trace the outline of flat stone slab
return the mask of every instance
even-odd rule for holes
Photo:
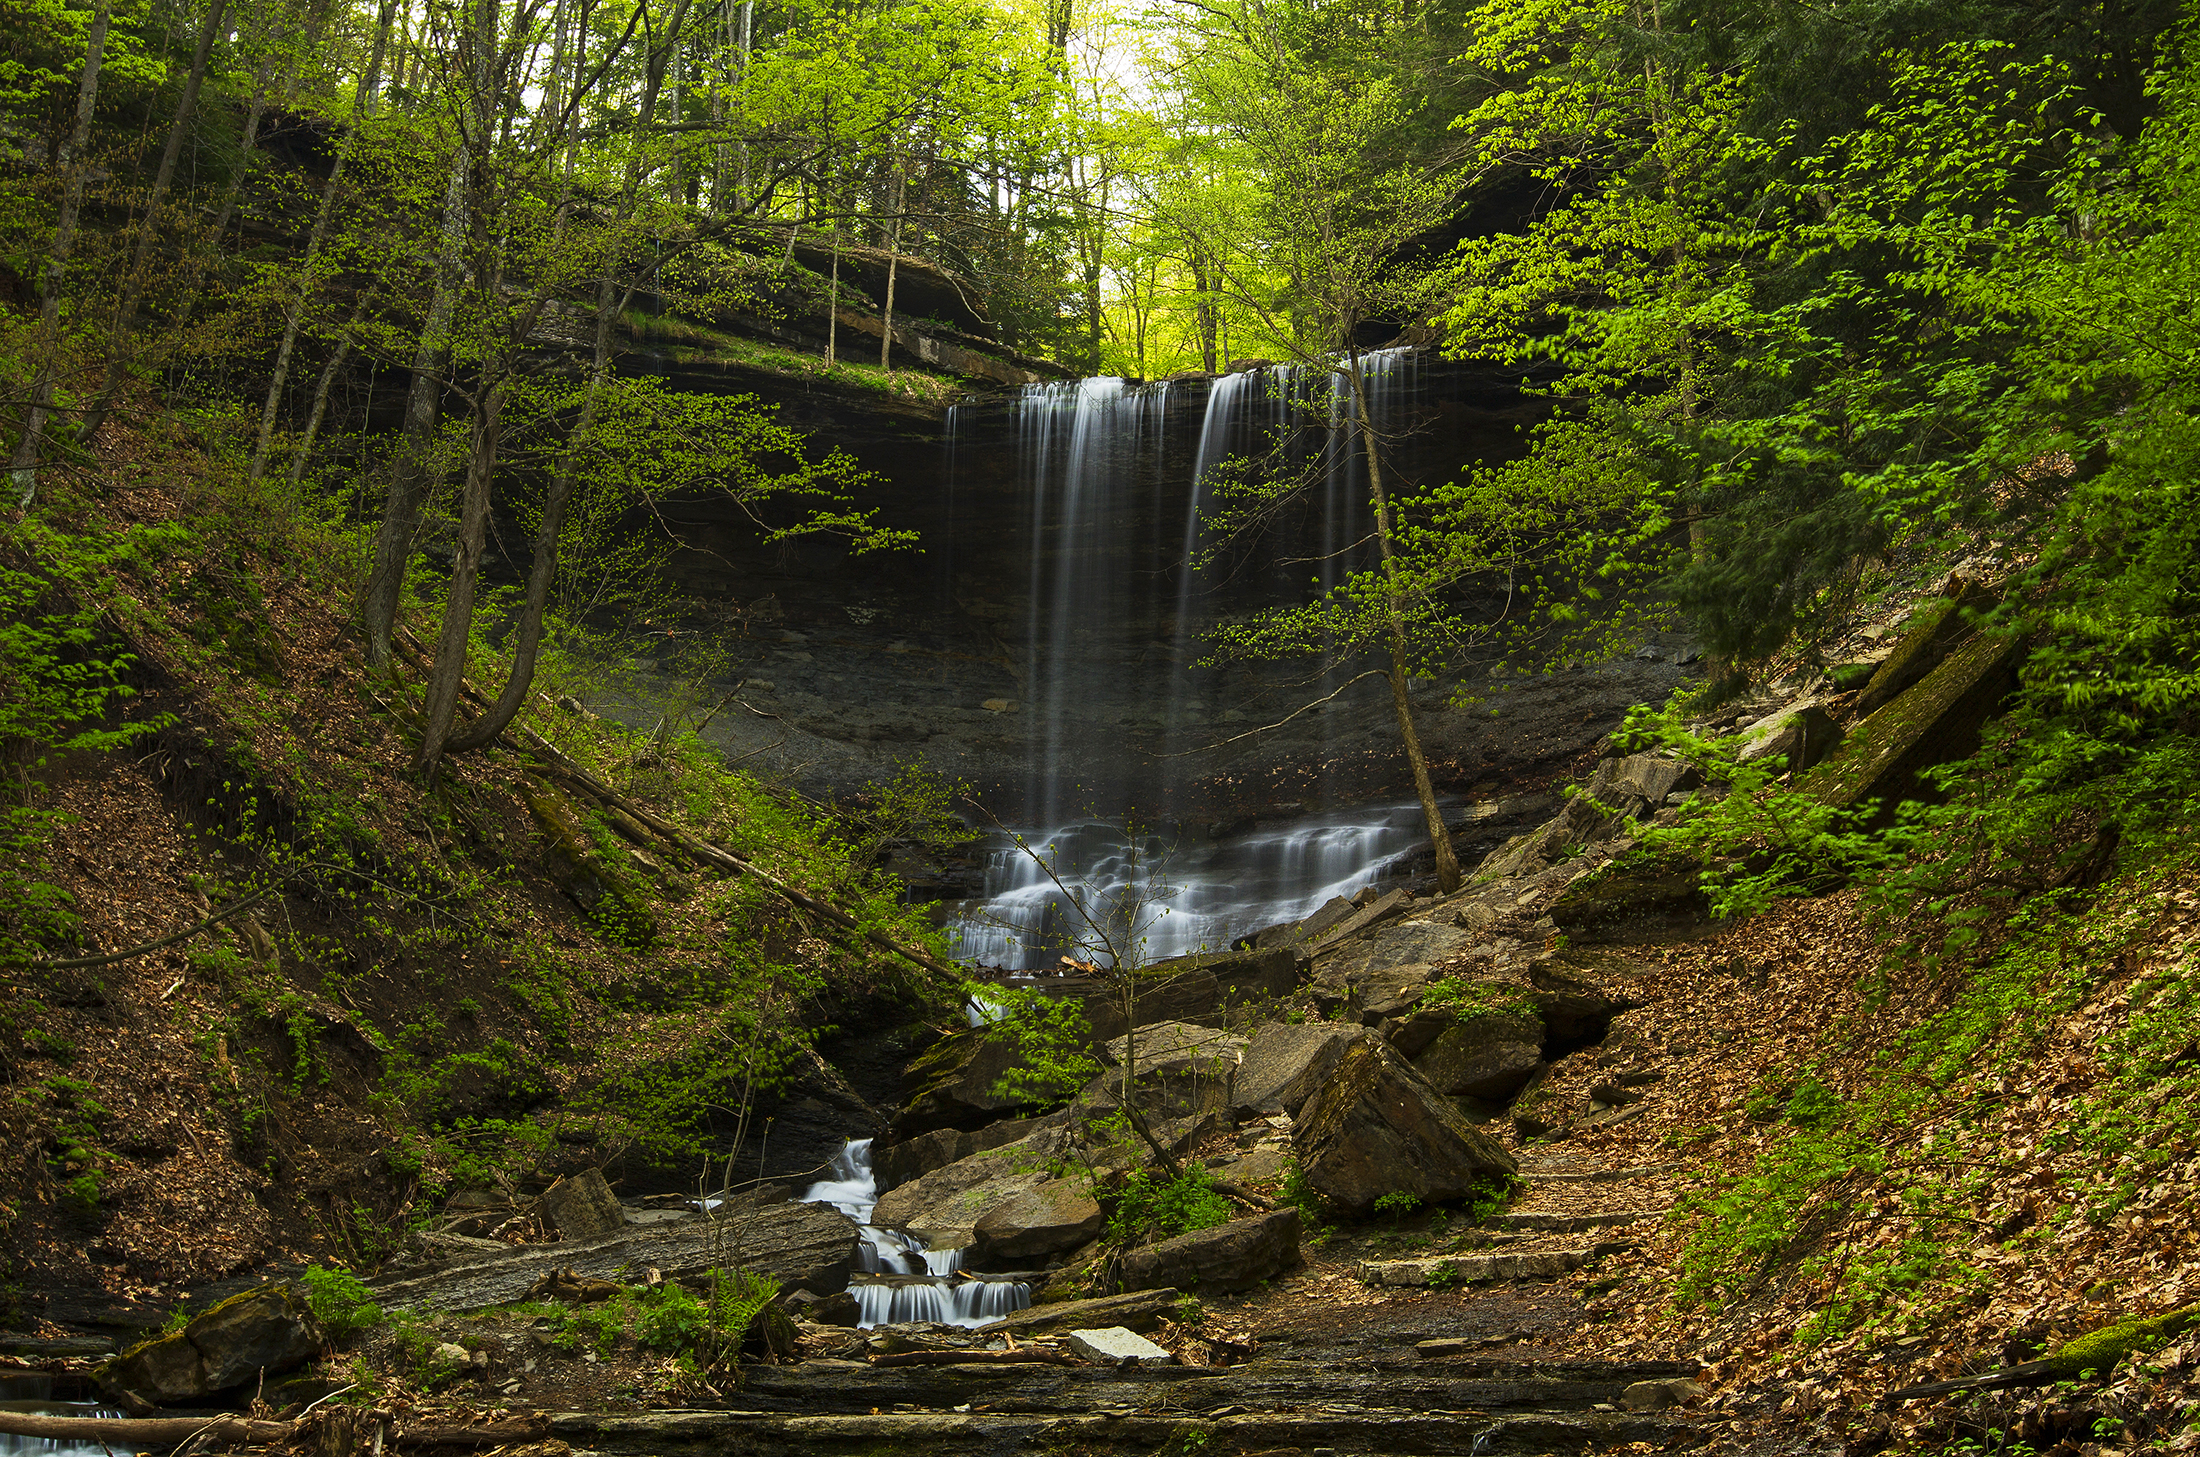
[[[1553,1278],[1579,1268],[1594,1256],[1590,1249],[1452,1256],[1413,1260],[1363,1262],[1355,1272],[1364,1283],[1376,1286],[1411,1288]]]
[[[1155,1289],[1092,1299],[1034,1306],[978,1327],[982,1333],[1028,1335],[1063,1332],[1068,1330],[1119,1325],[1138,1331],[1156,1330],[1161,1320],[1175,1312],[1179,1297],[1174,1289]]]
[[[1484,1221],[1484,1227],[1492,1230],[1528,1232],[1572,1232],[1628,1225],[1661,1217],[1657,1211],[1612,1211],[1584,1214],[1530,1211],[1498,1214]]]
[[[1175,1364],[1175,1357],[1165,1349],[1124,1327],[1070,1330],[1066,1339],[1071,1350],[1087,1360],[1115,1364],[1131,1361],[1154,1365]]]

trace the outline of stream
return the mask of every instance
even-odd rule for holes
[[[33,1373],[12,1373],[0,1376],[0,1411],[16,1414],[77,1417],[124,1417],[125,1411],[96,1402],[54,1400],[54,1377]],[[112,1457],[112,1448],[107,1444],[0,1434],[0,1457]]]
[[[835,1177],[813,1183],[801,1197],[802,1202],[829,1204],[861,1225],[858,1273],[848,1288],[858,1301],[860,1328],[907,1321],[925,1321],[972,1328],[1030,1306],[1030,1285],[1024,1281],[992,1279],[962,1271],[962,1249],[930,1250],[913,1234],[879,1227],[869,1222],[878,1194],[870,1159],[871,1138],[847,1141],[832,1161]]]

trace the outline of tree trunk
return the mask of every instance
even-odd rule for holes
[[[1419,739],[1409,697],[1409,667],[1404,596],[1398,584],[1392,513],[1373,429],[1357,344],[1348,344],[1348,370],[1359,434],[1366,461],[1376,518],[1378,553],[1386,582],[1391,664],[1389,674],[1394,710],[1434,854],[1440,892],[1449,895],[1461,885],[1461,870],[1437,802],[1427,762]]]
[[[171,128],[147,201],[144,216],[118,304],[108,347],[102,391],[83,423],[82,436],[88,442],[103,425],[119,395],[124,377],[123,357],[132,336],[148,276],[162,212],[185,139],[192,126],[211,51],[226,10],[226,0],[211,0]]]
[[[63,279],[71,253],[84,191],[85,169],[81,164],[95,110],[105,42],[110,24],[113,0],[98,0],[88,33],[85,67],[80,83],[75,126],[68,144],[55,159],[66,181],[51,246],[38,276],[40,318],[34,357],[37,364],[24,426],[10,464],[19,510],[28,510],[35,495],[36,471],[56,382],[60,342],[59,316]]]
[[[894,204],[895,214],[888,240],[889,263],[882,318],[881,368],[891,372],[890,356],[893,340],[893,319],[900,239],[902,226],[902,207],[906,194],[906,182],[901,177],[897,166]]]
[[[347,323],[335,349],[318,378],[309,416],[296,448],[289,477],[290,483],[294,488],[301,484],[319,431],[323,423],[334,381],[339,377],[352,347],[351,329],[355,326],[363,311],[363,303]]]
[[[446,598],[443,625],[436,648],[423,711],[423,737],[415,767],[431,775],[442,757],[464,678],[472,623],[472,610],[484,545],[500,436],[504,383],[499,381],[486,386],[476,416],[470,444],[467,475],[462,502],[458,545]]]
[[[361,606],[368,661],[378,667],[387,659],[392,641],[406,567],[428,493],[431,459],[449,348],[448,332],[454,310],[467,227],[470,162],[469,144],[463,136],[456,142],[447,184],[433,292],[415,352],[400,441],[375,547],[374,564]]]

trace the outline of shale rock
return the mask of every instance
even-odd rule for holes
[[[952,1163],[1064,1124],[1066,1116],[1058,1114],[1036,1119],[1006,1119],[977,1130],[939,1129],[871,1150],[876,1188],[882,1193]]]
[[[992,1205],[975,1224],[976,1241],[987,1267],[1043,1257],[1078,1248],[1095,1238],[1102,1228],[1103,1215],[1084,1180],[1059,1178],[1022,1190]]]
[[[1163,1022],[1143,1026],[1108,1043],[1102,1052],[1111,1069],[1093,1080],[1082,1095],[1081,1106],[1105,1110],[1119,1105],[1122,1088],[1121,1068],[1126,1057],[1135,1056],[1134,1092],[1140,1108],[1150,1119],[1170,1120],[1226,1111],[1233,1105],[1233,1088],[1247,1039],[1241,1035],[1187,1023]]]
[[[1744,763],[1777,758],[1783,761],[1787,770],[1798,774],[1818,765],[1838,748],[1845,736],[1841,728],[1823,708],[1810,704],[1780,712],[1743,731],[1743,744],[1735,757]]]
[[[616,1237],[588,1243],[514,1247],[508,1255],[492,1256],[374,1285],[376,1300],[386,1308],[468,1311],[519,1301],[542,1278],[560,1269],[599,1279],[631,1278],[631,1271],[654,1266],[671,1280],[697,1280],[730,1260],[779,1280],[785,1289],[827,1294],[846,1289],[858,1246],[858,1226],[845,1215],[826,1205],[794,1203],[767,1206],[714,1219],[699,1218],[654,1225],[632,1226]]]
[[[1174,1315],[1179,1299],[1174,1290],[1144,1290],[1091,1299],[1033,1306],[978,1327],[979,1334],[987,1336],[1009,1333],[1019,1336],[1052,1334],[1073,1329],[1120,1325],[1142,1333],[1156,1330],[1164,1318]]]
[[[1529,1003],[1502,1002],[1458,1019],[1453,1026],[1439,1035],[1412,1060],[1412,1066],[1441,1093],[1500,1103],[1518,1093],[1543,1064],[1544,1025]]]
[[[109,1392],[127,1393],[163,1406],[199,1402],[235,1387],[297,1367],[318,1353],[324,1341],[301,1290],[290,1283],[268,1284],[230,1298],[190,1321],[183,1329],[143,1343],[95,1369],[94,1378]]]
[[[1474,1128],[1448,1099],[1379,1040],[1369,1039],[1349,1048],[1324,1086],[1305,1106],[1294,1127],[1294,1143],[1304,1177],[1326,1200],[1351,1213],[1366,1213],[1383,1194],[1402,1190],[1429,1204],[1464,1198],[1490,1179],[1512,1176],[1515,1161],[1494,1141]]]
[[[1296,1116],[1303,1104],[1322,1086],[1350,1046],[1369,1035],[1363,1027],[1323,1023],[1264,1023],[1253,1031],[1237,1073],[1233,1100],[1241,1116],[1280,1111]]]
[[[1174,1365],[1175,1357],[1163,1348],[1124,1327],[1117,1326],[1100,1329],[1078,1329],[1068,1332],[1067,1343],[1074,1352],[1089,1361],[1113,1365],[1136,1363],[1148,1365]]]
[[[1130,1250],[1121,1259],[1118,1276],[1126,1290],[1168,1287],[1200,1293],[1232,1293],[1252,1288],[1272,1276],[1298,1265],[1301,1223],[1298,1209],[1284,1208],[1255,1218],[1241,1219]]]
[[[1457,954],[1473,944],[1472,934],[1457,927],[1428,920],[1411,920],[1385,928],[1359,942],[1340,948],[1324,960],[1320,973],[1323,979],[1353,979],[1354,975],[1414,964],[1427,965]]]

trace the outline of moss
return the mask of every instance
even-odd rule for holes
[[[2078,1337],[2055,1351],[2047,1360],[2057,1376],[2072,1380],[2089,1371],[2105,1376],[2126,1357],[2138,1352],[2151,1351],[2200,1323],[2200,1303],[2157,1316],[2131,1318]]]
[[[1847,808],[1869,797],[1879,799],[1887,812],[1896,801],[1916,795],[1918,771],[1966,755],[1975,747],[1980,727],[2006,692],[2021,640],[2014,637],[1981,635],[1952,654],[1919,683],[1863,720],[1830,758],[1798,782],[1797,788],[1830,806]]]

